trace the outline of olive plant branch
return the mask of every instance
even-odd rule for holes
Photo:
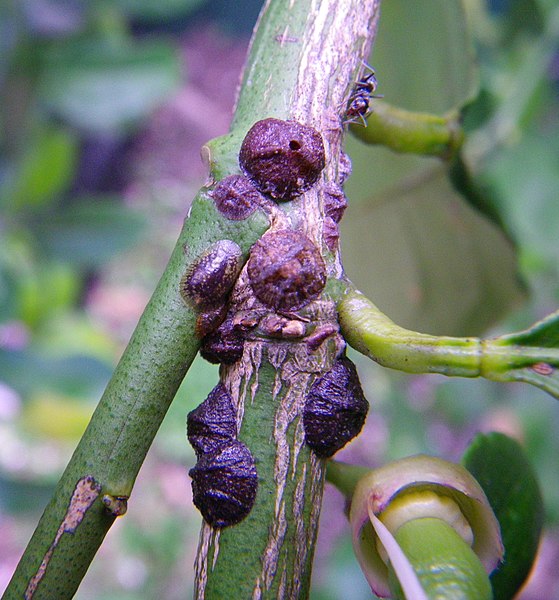
[[[246,260],[250,248],[269,226],[268,218],[261,210],[242,221],[228,220],[218,210],[204,187],[196,197],[165,271],[103,395],[87,429],[73,455],[26,549],[3,597],[8,598],[72,598],[97,550],[116,516],[123,514],[137,474],[165,414],[201,343],[195,333],[198,313],[180,297],[181,280],[188,268],[207,248],[221,240],[234,240],[241,250],[240,263]]]
[[[559,310],[523,331],[486,339],[436,336],[410,331],[395,324],[361,293],[350,286],[338,303],[341,331],[350,345],[383,366],[410,373],[436,373],[448,376],[479,377],[501,382],[525,382],[540,388],[559,400]]]

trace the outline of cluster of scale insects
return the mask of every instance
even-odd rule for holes
[[[231,365],[242,358],[245,339],[256,331],[265,337],[305,343],[309,352],[314,352],[326,339],[339,334],[334,324],[313,325],[297,317],[296,312],[319,299],[327,280],[326,267],[320,251],[313,241],[299,230],[286,228],[268,231],[251,249],[246,269],[250,289],[261,310],[246,313],[230,305],[230,295],[243,267],[241,248],[232,240],[221,240],[211,245],[190,265],[182,279],[180,292],[185,302],[197,310],[196,333],[201,340],[201,353],[209,362]],[[228,219],[241,220],[273,203],[290,201],[317,184],[325,165],[325,152],[322,137],[315,129],[297,122],[269,118],[255,123],[240,146],[239,163],[242,174],[229,176],[217,183],[210,192],[218,211]],[[248,515],[255,501],[258,485],[256,462],[249,449],[238,437],[238,422],[232,396],[221,381],[201,405],[187,416],[187,436],[197,455],[197,463],[191,470],[194,503],[211,526],[222,527],[236,524]],[[338,356],[331,370],[316,379],[307,393],[302,415],[306,443],[320,458],[330,457],[358,434],[364,423],[368,408],[353,363],[343,355],[343,341]],[[338,240],[337,225],[346,207],[345,195],[337,184],[324,184],[324,242],[332,251]],[[362,117],[368,109],[368,99],[377,83],[372,73],[359,82],[351,97],[347,112],[348,118]]]

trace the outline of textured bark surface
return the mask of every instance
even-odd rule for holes
[[[314,544],[317,532],[324,478],[324,463],[306,446],[303,419],[304,401],[314,380],[330,370],[345,346],[339,332],[334,296],[337,282],[343,275],[335,237],[324,221],[334,205],[342,207],[331,221],[335,229],[345,203],[341,187],[348,172],[348,161],[342,151],[343,123],[348,97],[370,51],[378,20],[380,3],[295,0],[290,2],[267,2],[253,38],[230,138],[223,141],[224,146],[239,142],[232,132],[247,132],[257,120],[268,118],[290,119],[316,129],[323,139],[326,163],[318,182],[290,202],[280,202],[272,209],[271,226],[259,245],[274,239],[274,233],[289,230],[305,235],[322,255],[328,280],[322,295],[287,313],[281,311],[282,300],[272,301],[266,293],[256,298],[251,283],[256,259],[243,270],[231,297],[230,308],[234,320],[250,322],[253,326],[247,333],[242,358],[231,365],[222,365],[220,375],[236,406],[238,435],[255,457],[259,484],[256,501],[248,517],[237,525],[219,529],[203,524],[196,567],[196,598],[302,598],[308,595]],[[210,146],[211,160],[219,160],[219,145]]]

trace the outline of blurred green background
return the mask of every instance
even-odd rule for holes
[[[7,0],[0,7],[0,585],[3,590],[169,256],[192,197],[205,178],[198,150],[206,140],[226,132],[250,33],[262,1],[193,0]],[[348,275],[393,319],[404,326],[432,333],[471,335],[520,329],[557,308],[559,301],[559,8],[555,0],[465,0],[469,28],[460,18],[461,4],[450,0],[386,0],[378,40],[372,59],[385,100],[408,109],[440,112],[463,107],[470,138],[463,155],[477,185],[462,195],[450,184],[446,168],[437,160],[397,155],[348,140],[354,170],[346,189],[351,204],[342,223],[343,255]],[[559,598],[559,577],[554,566],[559,558],[559,406],[542,392],[521,385],[407,376],[388,371],[354,354],[372,408],[363,434],[338,456],[341,460],[372,466],[421,451],[457,460],[476,431],[501,430],[521,440],[537,468],[547,508],[547,528],[534,578],[520,597],[524,599]],[[123,598],[172,600],[190,597],[200,517],[192,505],[187,471],[196,461],[185,436],[185,414],[203,400],[218,378],[216,368],[197,359],[171,408],[138,479],[126,518],[116,522],[77,594],[78,600]],[[368,599],[371,595],[353,557],[340,494],[327,486],[316,554],[314,600]]]

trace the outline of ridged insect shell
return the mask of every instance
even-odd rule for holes
[[[242,220],[247,218],[260,206],[266,201],[262,195],[251,182],[247,177],[240,175],[231,175],[218,182],[216,186],[210,193],[219,211],[227,218],[233,220]]]
[[[310,188],[318,179],[325,165],[325,152],[322,137],[319,132],[312,128],[294,121],[285,121],[273,118],[268,118],[255,123],[245,137],[242,143],[239,156],[239,163],[242,170],[253,182],[259,190],[277,200],[289,201]]]
[[[196,465],[189,473],[192,478],[193,501],[207,523],[214,527],[224,527],[236,524],[246,517],[252,509],[256,496],[258,485],[258,479],[253,457],[246,445],[239,441],[231,441],[212,452],[201,456]]]
[[[302,308],[320,295],[326,283],[326,267],[319,250],[310,239],[300,232],[292,230],[280,230],[267,233],[253,246],[247,266],[250,284],[257,298],[266,305],[278,311],[290,311]]]
[[[306,398],[303,413],[303,422],[305,434],[305,441],[316,454],[321,457],[330,457],[344,446],[360,432],[365,421],[369,406],[361,387],[355,366],[348,358],[344,357],[336,361],[332,369],[314,382]]]
[[[190,266],[181,281],[181,294],[186,302],[190,302],[200,308],[217,305],[222,302],[234,285],[242,267],[242,252],[238,244],[230,240],[219,240],[206,249]]]
[[[223,384],[219,383],[199,406],[187,415],[187,436],[199,459],[203,454],[214,451],[219,447],[236,439],[236,424],[235,413],[232,399]]]

